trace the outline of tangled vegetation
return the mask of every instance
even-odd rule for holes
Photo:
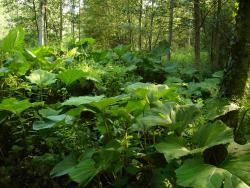
[[[162,57],[168,49],[161,43],[149,52],[132,52],[127,45],[120,45],[110,51],[93,51],[94,39],[86,38],[79,42],[72,44],[63,50],[49,47],[25,48],[24,35],[22,28],[16,27],[1,41],[0,96],[0,187],[68,187],[195,187],[199,188],[222,187],[239,187],[244,188],[250,186],[250,144],[240,145],[234,142],[233,130],[224,124],[224,118],[230,112],[240,109],[241,120],[238,127],[247,139],[250,132],[249,127],[249,107],[250,91],[247,100],[241,107],[229,100],[218,98],[219,85],[223,77],[223,70],[213,73],[206,71],[200,72],[187,63],[175,62],[165,63]]]

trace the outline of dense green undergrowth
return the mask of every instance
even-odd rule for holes
[[[158,187],[195,187],[199,188],[216,187],[250,187],[250,143],[240,146],[234,142],[232,129],[228,128],[222,121],[224,116],[229,112],[240,108],[237,104],[217,97],[220,82],[223,77],[223,71],[211,73],[207,70],[202,73],[194,68],[189,64],[181,62],[165,62],[164,57],[168,48],[162,42],[151,52],[131,52],[128,46],[121,45],[109,51],[93,51],[94,39],[86,39],[68,46],[66,50],[53,49],[49,47],[41,47],[33,49],[25,49],[24,34],[22,28],[15,28],[0,44],[1,49],[0,88],[0,187]],[[241,110],[241,121],[239,127],[244,130],[246,139],[249,132],[246,127],[249,123],[249,91],[248,98]]]

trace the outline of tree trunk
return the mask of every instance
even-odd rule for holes
[[[44,44],[47,45],[48,43],[48,19],[47,15],[48,7],[47,0],[44,0],[44,30],[45,28],[44,35]]]
[[[73,41],[75,38],[75,0],[70,0],[72,1],[71,4],[72,2],[71,9],[71,30]]]
[[[142,22],[143,8],[143,0],[140,0],[140,5],[139,20],[139,42],[138,40],[139,46],[139,50],[143,49],[142,48]]]
[[[169,44],[170,49],[171,47],[172,42],[173,28],[173,22],[174,6],[174,0],[170,0],[170,8],[169,17],[169,21],[168,36],[168,40],[167,40]],[[170,61],[171,55],[170,50],[169,53],[167,55],[167,60]]]
[[[45,8],[44,4],[44,0],[40,0],[39,8],[39,10],[40,8],[39,13],[40,11],[39,16],[38,24],[39,28],[39,45],[42,46],[44,45],[44,34],[45,30],[44,26],[45,26],[44,22]]]
[[[221,4],[221,0],[214,0],[217,5],[216,20],[215,18],[216,22],[215,27],[212,32],[213,32],[212,38],[211,53],[211,61],[213,65],[213,68],[216,70],[223,68],[220,61],[220,28],[220,22]]]
[[[61,0],[60,3],[60,40],[62,43],[63,33],[63,0]]]
[[[241,99],[244,97],[246,85],[248,77],[250,64],[250,52],[249,48],[250,40],[250,23],[248,19],[246,19],[250,17],[250,1],[240,0],[239,5],[238,14],[236,20],[236,26],[234,42],[231,47],[231,55],[225,74],[221,87],[221,96],[238,103],[240,106],[241,102]],[[242,137],[238,125],[239,115],[239,111],[233,111],[227,115],[225,122],[226,122],[228,126],[234,128],[235,132],[235,140],[242,143]]]
[[[150,24],[150,28],[149,43],[149,50],[153,49],[152,48],[153,33],[154,19],[155,14],[154,11],[154,1],[156,0],[152,0],[151,5],[151,9],[152,13],[151,11]]]
[[[194,44],[195,60],[195,66],[199,69],[201,65],[200,54],[200,0],[194,0]]]
[[[32,0],[33,10],[35,19],[35,23],[37,32],[37,36],[39,39],[39,29],[37,16],[36,9],[35,0]]]
[[[79,13],[78,11],[79,15],[78,28],[79,26],[78,30],[79,28],[78,33],[78,39],[80,42],[81,36],[81,0],[79,0]]]

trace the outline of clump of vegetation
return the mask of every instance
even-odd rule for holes
[[[249,51],[244,48],[249,41],[249,36],[244,29],[250,23],[245,23],[241,16],[250,14],[246,7],[250,7],[250,2],[240,1],[237,23],[235,27],[238,39],[232,46],[232,56],[228,67],[223,71],[216,59],[218,50],[216,42],[210,41],[217,50],[207,50],[205,42],[198,58],[196,44],[193,54],[190,45],[180,49],[182,37],[170,39],[175,41],[173,45],[168,41],[153,40],[154,29],[149,30],[149,40],[143,40],[143,35],[139,32],[140,43],[133,45],[133,36],[129,44],[116,44],[115,39],[105,38],[105,32],[101,38],[96,30],[93,34],[97,39],[80,37],[76,41],[73,29],[73,37],[60,45],[42,45],[44,35],[39,37],[40,46],[34,46],[26,39],[31,36],[20,26],[13,28],[0,42],[0,187],[53,187],[106,187],[154,187],[158,188],[181,187],[207,188],[250,187],[250,157],[249,128],[250,112],[249,102],[250,98],[249,83]],[[139,9],[151,11],[150,23],[153,28],[154,19],[160,19],[161,15],[155,15],[155,7],[162,4],[158,1],[143,5],[143,0]],[[170,0],[170,21],[174,22],[173,11],[176,10],[178,15],[182,13],[185,2],[175,2]],[[90,0],[85,14],[92,14],[99,8]],[[215,41],[217,29],[210,20],[204,23],[203,29],[212,27]],[[122,25],[121,27],[132,36],[136,29],[130,25]],[[194,0],[195,9],[206,10],[207,1],[199,8],[199,1]],[[218,17],[221,10],[221,1],[216,1]],[[226,6],[223,10],[226,18],[231,11]],[[133,20],[133,13],[127,12],[128,19]],[[40,9],[49,2],[41,0]],[[47,34],[51,41],[57,37]],[[36,13],[36,2],[33,0],[33,7]],[[47,28],[48,20],[42,20]],[[90,32],[96,25],[85,30]],[[38,25],[39,34],[40,28],[45,25]],[[143,50],[143,44],[149,48]],[[135,50],[137,44],[141,50]],[[78,10],[81,11],[81,0]],[[57,4],[62,7],[62,1]],[[210,31],[205,30],[203,35]],[[81,14],[79,11],[79,24]],[[82,29],[78,28],[80,35]],[[235,49],[241,48],[240,52]]]

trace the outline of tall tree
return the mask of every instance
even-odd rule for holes
[[[234,42],[231,47],[231,57],[229,61],[221,87],[221,93],[222,97],[225,97],[240,104],[241,104],[241,99],[244,97],[246,85],[249,73],[250,61],[250,52],[249,48],[250,40],[250,23],[248,19],[246,19],[250,17],[250,1],[240,0],[239,5],[238,14],[236,20],[236,25]],[[239,116],[239,111],[232,111],[227,117],[226,122],[229,126],[235,129],[236,141],[242,142],[241,138],[238,135],[237,129]]]
[[[143,0],[140,0],[139,5],[140,8],[139,13],[139,37],[138,44],[140,51],[142,48],[142,23],[143,9]]]
[[[64,1],[62,0],[60,0],[59,4],[60,3],[59,7],[60,9],[59,13],[60,11],[60,31],[59,29],[60,35],[60,41],[62,41],[63,35],[63,5]]]
[[[173,17],[174,11],[174,5],[175,1],[174,0],[170,0],[169,4],[170,3],[169,17],[169,21],[168,34],[168,40],[167,40],[169,44],[170,48],[171,48],[172,43],[173,29],[173,21],[174,15]],[[171,55],[170,50],[169,53],[167,55],[167,60],[170,61]]]
[[[221,18],[220,19],[222,5],[221,4],[221,0],[214,0],[214,4],[218,5],[217,6],[217,9],[215,17],[215,22],[212,33],[211,50],[211,61],[213,65],[214,69],[218,69],[222,68],[222,66],[220,60],[220,44],[221,38],[220,34]]]
[[[200,52],[200,29],[201,25],[200,10],[200,0],[194,0],[194,30],[194,46],[195,60],[195,64],[198,69],[201,65]]]
[[[71,0],[71,30],[72,38],[75,39],[75,0]]]
[[[39,31],[39,39],[38,37],[39,45],[42,46],[43,46],[45,41],[44,39],[45,31],[45,23],[44,19],[45,13],[45,4],[44,0],[40,0],[39,3],[39,17],[38,21]]]
[[[150,26],[149,41],[149,50],[153,49],[152,48],[153,36],[154,28],[154,24],[155,10],[154,11],[155,0],[151,0],[151,9],[150,22]]]

